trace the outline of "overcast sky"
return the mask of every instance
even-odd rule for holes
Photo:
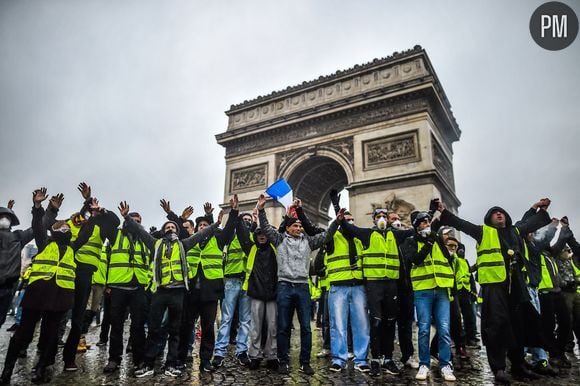
[[[31,190],[46,185],[50,194],[65,193],[64,215],[78,208],[82,199],[75,189],[79,181],[87,181],[105,208],[114,208],[122,198],[143,214],[145,224],[158,226],[163,216],[158,199],[168,198],[177,212],[190,203],[199,215],[206,200],[218,205],[223,199],[225,162],[223,149],[213,136],[226,130],[227,118],[224,112],[230,105],[344,69],[420,45],[425,48],[450,101],[463,135],[454,146],[454,169],[461,216],[478,223],[489,206],[502,205],[516,218],[540,197],[548,196],[554,201],[550,212],[555,216],[569,215],[572,229],[580,229],[579,181],[580,37],[565,50],[553,52],[542,49],[531,38],[528,25],[533,12],[543,1],[303,1],[50,1],[0,0],[0,205],[15,198],[15,210],[25,224],[30,222]],[[579,1],[565,1],[580,16]]]

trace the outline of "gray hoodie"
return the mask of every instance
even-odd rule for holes
[[[265,211],[263,209],[259,211],[259,219],[260,227],[266,235],[271,243],[275,245],[277,250],[278,281],[284,281],[294,283],[308,283],[310,263],[310,255],[312,251],[322,247],[326,236],[326,232],[319,233],[314,236],[309,236],[302,233],[300,237],[293,237],[284,232],[282,233],[269,224]]]

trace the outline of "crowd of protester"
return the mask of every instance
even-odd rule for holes
[[[57,354],[62,346],[63,371],[77,371],[76,355],[87,350],[86,333],[95,316],[102,324],[97,346],[108,346],[108,361],[102,372],[115,373],[123,360],[133,364],[135,378],[150,377],[160,373],[176,378],[193,365],[197,324],[199,328],[199,372],[214,372],[224,365],[230,342],[235,343],[234,360],[253,371],[263,366],[282,375],[290,373],[290,340],[296,315],[300,337],[299,371],[312,376],[312,323],[317,303],[323,348],[316,357],[329,357],[328,371],[340,373],[353,362],[354,370],[374,376],[394,377],[411,370],[419,381],[430,377],[432,359],[436,359],[442,379],[455,382],[453,361],[469,361],[484,344],[489,365],[498,383],[562,375],[572,364],[568,356],[580,339],[580,248],[566,218],[552,219],[547,212],[551,200],[544,198],[534,204],[516,223],[502,207],[491,207],[479,226],[456,216],[438,198],[431,201],[425,211],[414,211],[407,227],[390,208],[376,208],[371,212],[372,228],[359,227],[350,211],[340,206],[340,196],[333,190],[330,194],[336,217],[325,230],[309,220],[300,200],[296,198],[279,226],[270,225],[265,209],[268,199],[261,194],[253,212],[240,213],[237,195],[230,198],[227,221],[221,228],[223,210],[214,219],[212,204],[204,204],[204,215],[190,220],[194,209],[189,206],[178,216],[164,199],[160,202],[168,219],[159,229],[143,227],[141,214],[122,201],[116,211],[102,208],[85,182],[78,187],[84,201],[78,212],[58,218],[64,195],[48,196],[46,188],[34,190],[31,227],[25,230],[12,230],[20,224],[11,202],[0,210],[0,327],[4,322],[18,288],[18,310],[0,378],[0,384],[9,384],[18,359],[32,341],[39,323],[38,358],[31,377],[34,383],[50,383]],[[470,265],[459,232],[476,240],[476,264]],[[27,266],[21,264],[21,250],[34,239],[38,252]],[[477,325],[476,307],[481,309],[480,334]],[[154,364],[165,353],[165,360],[160,370]],[[417,346],[413,342],[413,327],[417,323]],[[126,323],[130,324],[128,337],[123,337]],[[65,339],[66,324],[71,326]],[[399,351],[395,346],[397,332]]]

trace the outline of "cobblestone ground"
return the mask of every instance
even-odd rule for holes
[[[313,335],[312,366],[317,373],[310,377],[299,372],[297,358],[300,344],[298,330],[293,333],[291,373],[285,377],[264,368],[254,371],[239,367],[233,360],[232,348],[223,368],[212,374],[200,374],[198,370],[199,360],[195,355],[193,366],[189,367],[182,377],[174,378],[160,374],[144,379],[137,379],[132,376],[132,365],[126,361],[122,365],[120,371],[112,375],[104,375],[102,370],[107,361],[107,347],[98,348],[94,345],[98,340],[98,327],[91,327],[87,339],[88,343],[93,343],[92,348],[85,353],[77,355],[77,363],[81,369],[74,373],[62,373],[63,364],[59,352],[51,384],[60,386],[75,385],[91,386],[96,385],[253,385],[267,386],[282,385],[411,385],[493,385],[493,377],[485,359],[485,350],[470,350],[472,360],[453,364],[458,381],[454,383],[444,382],[439,376],[436,366],[436,360],[432,365],[432,378],[426,382],[415,382],[415,370],[407,370],[400,376],[383,375],[378,377],[373,377],[355,372],[351,363],[346,371],[339,374],[328,371],[329,359],[319,359],[314,356],[320,349],[320,331],[313,329]],[[535,382],[513,383],[517,385],[529,384],[547,386],[580,385],[580,354],[577,350],[574,355],[568,354],[573,363],[573,368],[554,378],[544,378]],[[19,360],[12,381],[12,385],[29,385],[31,370],[36,360],[35,348],[37,343],[35,338],[28,351],[28,357]],[[0,359],[3,363],[10,336],[5,329],[13,323],[13,318],[9,316],[0,333]]]

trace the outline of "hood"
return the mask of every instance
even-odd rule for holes
[[[0,207],[0,214],[7,215],[11,220],[11,227],[16,226],[20,224],[18,219],[14,212],[10,209],[5,207]]]
[[[498,206],[494,206],[489,209],[485,215],[484,219],[484,223],[489,226],[491,226],[491,214],[496,211],[500,211],[505,215],[506,219],[506,227],[510,227],[513,225],[512,220],[509,214],[502,208]]]

